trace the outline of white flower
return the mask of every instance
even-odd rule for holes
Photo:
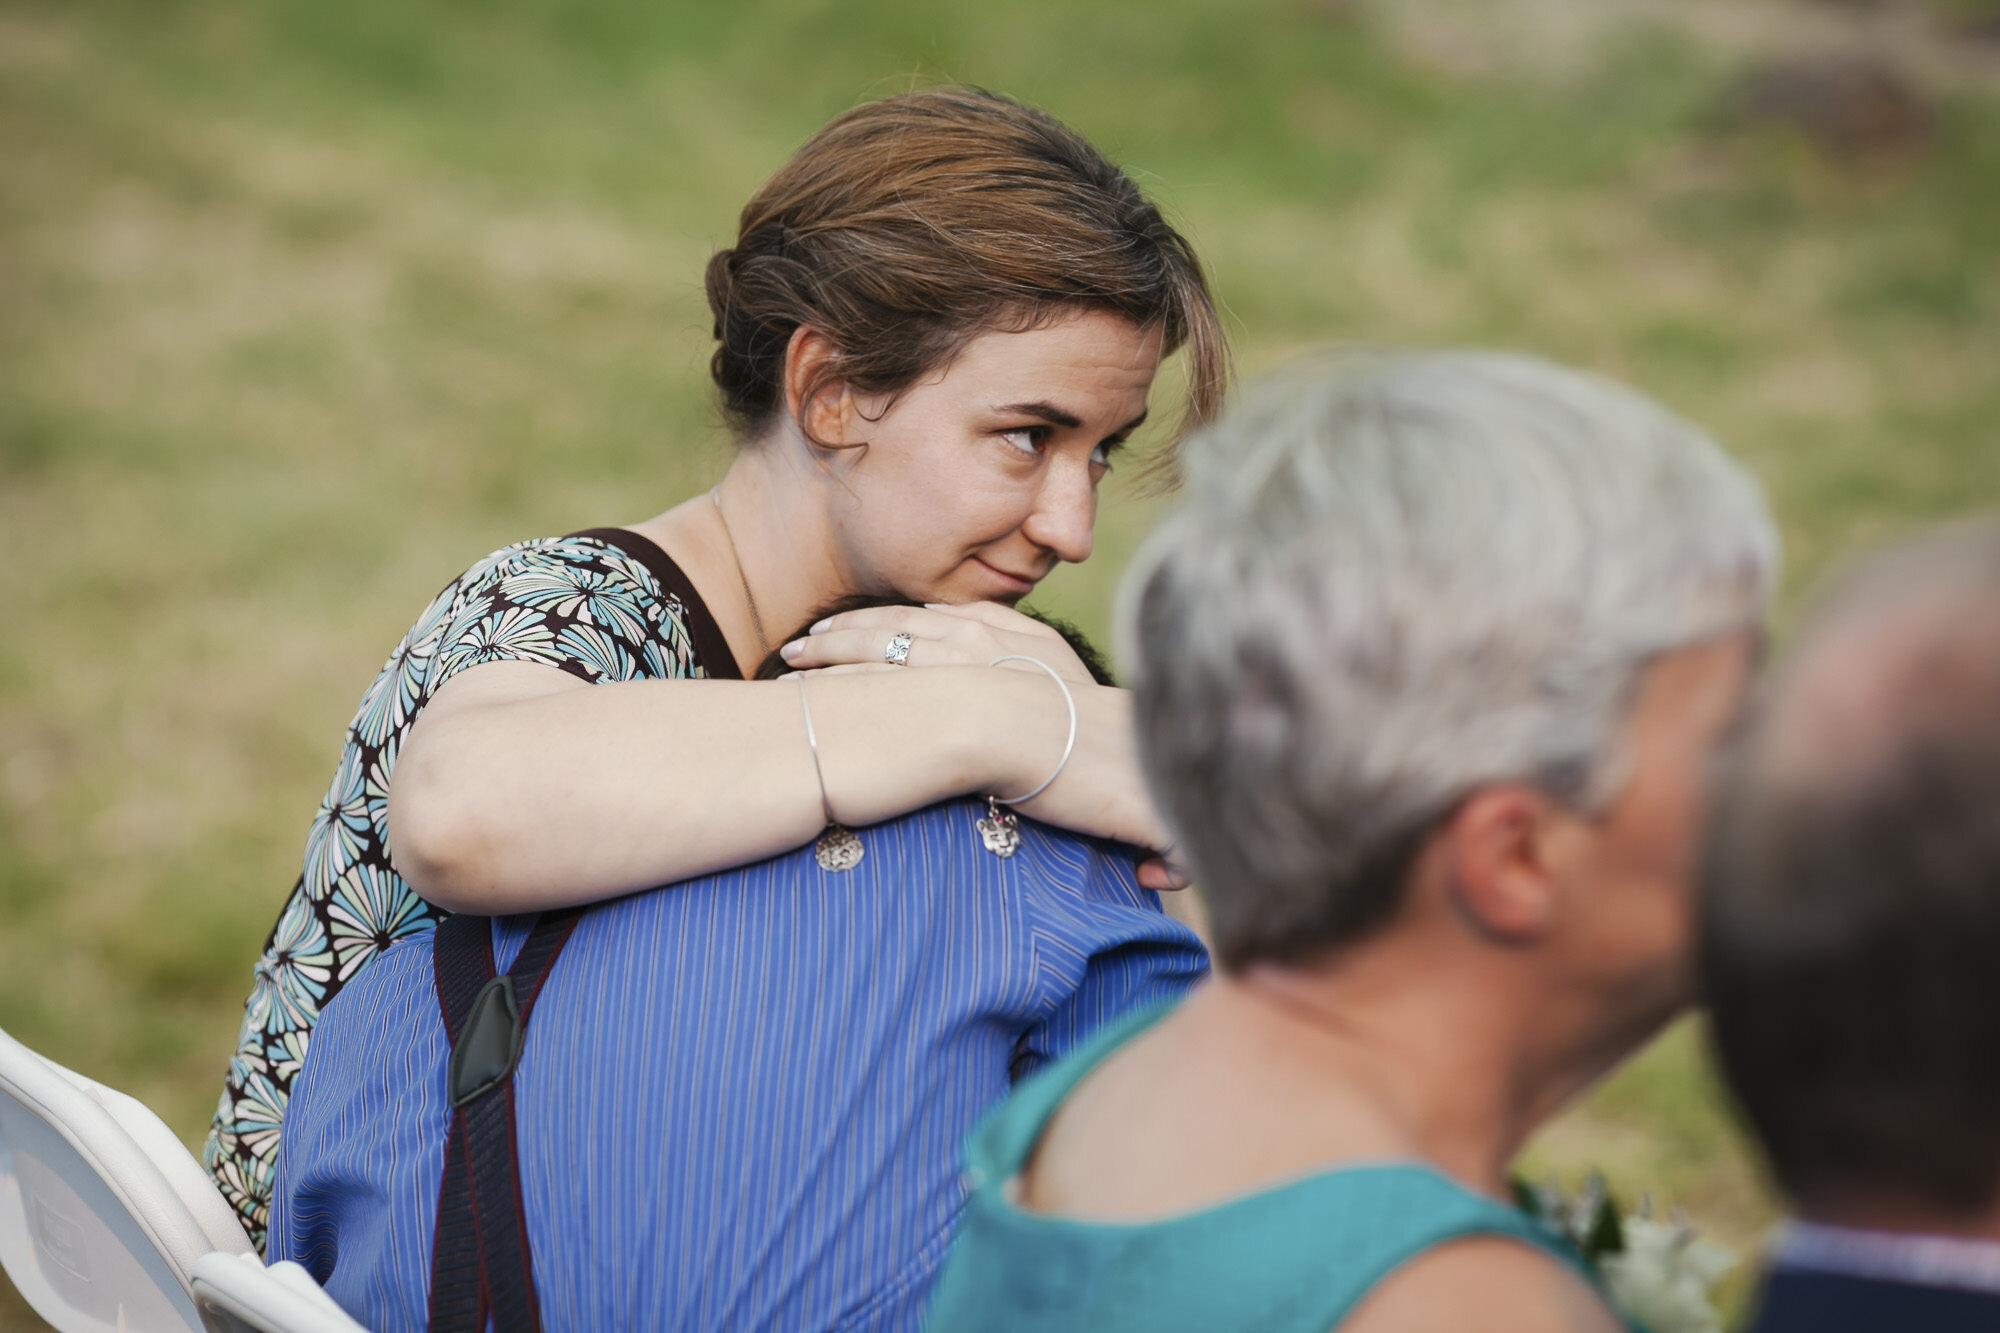
[[[1599,1268],[1616,1308],[1655,1333],[1721,1333],[1721,1322],[1708,1296],[1716,1281],[1737,1263],[1737,1255],[1725,1247],[1700,1239],[1684,1221],[1664,1222],[1641,1216],[1629,1216],[1623,1221],[1624,1251],[1603,1257]]]

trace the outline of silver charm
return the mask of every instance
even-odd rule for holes
[[[1020,847],[1021,841],[1018,829],[1018,819],[1013,813],[1002,811],[997,800],[989,795],[987,816],[976,821],[976,827],[987,850],[1002,858],[1012,857]]]
[[[837,823],[829,823],[815,843],[814,852],[816,861],[823,870],[836,873],[851,870],[861,862],[865,854],[865,847],[857,834]]]

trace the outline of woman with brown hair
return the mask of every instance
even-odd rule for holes
[[[1168,841],[1134,764],[1128,696],[1098,684],[1056,634],[1010,608],[1057,564],[1089,556],[1098,481],[1145,412],[1162,356],[1186,350],[1189,424],[1212,416],[1228,378],[1225,342],[1197,259],[1124,174],[1052,118],[987,93],[949,89],[885,99],[844,113],[811,139],[745,206],[736,245],[712,258],[706,282],[718,343],[710,368],[740,450],[720,485],[643,522],[504,547],[452,582],[417,620],[361,703],[334,779],[309,832],[302,872],[262,958],[204,1160],[261,1242],[284,1108],[319,1012],[383,948],[455,911],[497,916],[594,901],[760,859],[819,838],[820,866],[836,876],[866,849],[846,826],[862,826],[966,793],[988,793],[995,854],[1009,854],[1003,799],[1052,824],[1157,849]],[[892,594],[927,605],[833,615],[781,651],[802,676],[786,683],[745,680],[773,647],[766,633],[855,594]],[[1157,860],[1140,872],[1148,887],[1168,887],[1171,872]],[[1040,668],[1062,675],[1074,712]]]

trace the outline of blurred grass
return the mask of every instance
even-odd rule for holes
[[[1460,69],[1366,7],[1329,0],[1021,0],[1006,6],[770,0],[724,6],[606,0],[0,2],[0,851],[0,1026],[66,1063],[145,1098],[192,1142],[205,1127],[257,948],[296,871],[302,838],[360,691],[423,601],[473,558],[511,539],[645,517],[716,476],[727,458],[707,403],[701,267],[749,193],[815,125],[853,102],[938,78],[973,81],[1048,107],[1138,172],[1198,239],[1254,372],[1317,342],[1498,344],[1535,350],[1628,379],[1714,428],[1769,483],[1790,544],[1789,594],[1854,546],[2000,500],[2000,103],[1991,80],[1953,83],[1927,156],[1901,167],[1845,171],[1781,132],[1718,137],[1711,124],[1738,57],[1664,21],[1615,26],[1571,63]],[[1531,1171],[1605,1168],[1625,1193],[1652,1192],[1741,1244],[1771,1217],[1700,1056],[1698,1032],[1684,1024],[1539,1140]],[[1100,631],[1114,580],[1154,507],[1114,487],[1096,559],[1053,580],[1043,603]]]

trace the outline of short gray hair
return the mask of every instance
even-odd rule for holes
[[[1119,643],[1134,677],[1140,750],[1151,787],[1206,895],[1222,964],[1299,959],[1354,939],[1389,916],[1422,839],[1472,789],[1500,781],[1530,781],[1569,805],[1594,809],[1617,790],[1622,729],[1644,667],[1658,654],[1759,624],[1776,575],[1779,541],[1757,484],[1700,430],[1623,387],[1529,357],[1473,351],[1343,358],[1302,367],[1255,390],[1188,446],[1185,500],[1149,538],[1123,582]]]

